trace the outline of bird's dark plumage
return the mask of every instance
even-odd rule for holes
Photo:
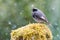
[[[35,11],[37,11],[37,9],[33,9],[33,13]]]

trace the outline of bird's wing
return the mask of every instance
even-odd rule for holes
[[[36,19],[41,20],[47,22],[48,21],[46,17],[38,14],[34,13],[34,15],[33,15]]]

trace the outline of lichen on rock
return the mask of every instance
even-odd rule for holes
[[[52,40],[52,34],[50,30],[47,26],[47,25],[39,23],[31,23],[33,24],[29,24],[20,28],[13,30],[12,29],[11,36],[11,40]]]

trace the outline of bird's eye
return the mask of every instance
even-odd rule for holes
[[[37,11],[37,9],[33,9],[33,13],[35,11]]]

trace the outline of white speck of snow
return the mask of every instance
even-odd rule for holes
[[[59,34],[55,35],[58,37],[59,37]]]
[[[17,6],[16,2],[15,4],[14,2],[14,6]]]
[[[55,10],[55,7],[52,7],[52,10]]]
[[[11,25],[11,22],[10,21],[7,23]]]
[[[20,16],[22,13],[23,12],[20,12]]]
[[[32,3],[32,8],[34,6]]]
[[[34,8],[34,5],[32,3],[31,7]]]
[[[18,26],[15,25],[14,24],[12,28],[14,29]]]

